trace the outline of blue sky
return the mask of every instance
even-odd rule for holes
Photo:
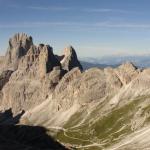
[[[149,8],[150,4],[150,0],[0,0],[0,53],[4,54],[7,48],[8,42],[8,38],[12,36],[15,33],[20,32],[24,32],[32,36],[35,44],[42,43],[49,44],[54,47],[54,52],[60,54],[63,50],[65,46],[69,45],[73,45],[77,52],[80,57],[99,57],[104,55],[123,54],[145,54],[150,53],[150,10]]]

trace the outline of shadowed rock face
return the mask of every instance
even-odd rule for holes
[[[14,71],[8,70],[4,71],[0,74],[0,90],[2,90],[3,86],[8,82],[10,77],[13,72]]]
[[[59,143],[54,140],[49,136],[48,136],[46,132],[47,132],[46,129],[42,128],[43,127],[33,126],[35,127],[30,126],[16,125],[17,126],[11,125],[0,125],[0,149],[3,150],[67,150],[67,148],[66,148]]]
[[[7,124],[11,125],[9,124],[14,125],[18,123],[19,123],[21,117],[24,113],[25,111],[20,112],[20,113],[15,116],[13,116],[13,114],[12,109],[8,109],[8,110],[3,111],[5,112],[0,112],[0,125],[9,125]]]
[[[48,73],[53,70],[54,67],[58,66],[60,67],[61,65],[59,61],[57,59],[53,53],[53,51],[52,47],[48,46],[50,45],[46,45],[44,46],[43,46],[40,52],[39,58],[40,70],[41,77],[42,77],[47,73]]]
[[[0,149],[3,150],[45,150],[68,150],[65,147],[56,141],[51,137],[47,134],[47,130],[44,128],[39,126],[35,126],[19,125],[14,125],[18,123],[21,117],[24,113],[24,111],[17,115],[18,116],[13,116],[12,110],[10,109],[3,112],[0,112]]]

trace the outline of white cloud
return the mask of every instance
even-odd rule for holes
[[[142,29],[146,28],[144,29],[149,28],[150,28],[150,24],[142,24],[128,23],[108,23],[110,22],[103,23],[99,22],[101,23],[97,23],[94,25],[98,27],[113,28],[144,28]]]
[[[19,23],[14,23],[4,24],[0,24],[0,28],[26,28],[39,27],[54,26],[65,26],[69,24],[66,22],[21,22]]]
[[[141,12],[138,12],[127,10],[116,9],[104,8],[87,8],[83,9],[83,11],[91,13],[115,13],[128,14],[138,14]]]
[[[21,8],[34,10],[41,11],[67,11],[69,10],[82,12],[91,13],[114,13],[129,14],[141,14],[142,12],[131,11],[129,10],[120,9],[104,8],[86,8],[82,7],[84,8],[73,7],[57,6],[48,6],[42,5],[44,6],[40,5],[42,6],[34,5],[25,6],[21,6],[18,4],[11,4],[7,6],[10,7],[17,9],[17,8],[19,9]]]
[[[85,8],[87,9],[83,9],[83,11],[88,12],[112,12],[112,9],[108,9],[100,8],[99,9],[93,8]]]
[[[51,6],[27,6],[28,9],[37,10],[48,10],[59,11],[63,11],[71,9],[70,7],[65,7]]]
[[[8,4],[10,5],[6,5],[11,8],[20,9],[20,8],[23,9],[28,9],[40,11],[64,11],[72,9],[71,7],[65,7],[61,6],[63,7],[59,6],[40,6],[36,5],[22,6],[18,4]]]
[[[119,28],[138,29],[150,29],[150,24],[146,24],[124,23],[115,23],[107,21],[105,22],[85,23],[87,22],[73,22],[65,21],[63,22],[27,22],[13,23],[3,24],[5,23],[0,23],[0,29],[7,28],[32,28],[51,27],[58,27],[65,30],[71,31],[71,30],[90,31],[96,30],[104,28]],[[68,28],[65,28],[66,27]]]

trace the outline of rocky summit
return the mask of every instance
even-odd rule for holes
[[[34,45],[32,37],[23,33],[19,33],[10,38],[6,55],[0,58],[0,112],[0,144],[0,148],[3,148],[10,144],[15,149],[26,149],[30,147],[34,149],[48,149],[48,147],[55,150],[59,149],[96,150],[127,150],[137,150],[150,149],[149,139],[150,141],[150,69],[140,69],[130,62],[127,62],[115,68],[108,67],[106,68],[91,68],[87,70],[83,70],[82,66],[77,56],[75,49],[71,45],[66,48],[61,56],[54,54],[53,48],[49,45],[42,44]],[[38,138],[41,134],[42,138]]]

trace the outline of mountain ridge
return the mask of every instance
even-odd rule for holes
[[[24,114],[23,113],[19,120],[19,125],[34,126],[41,126],[47,129],[48,134],[52,136],[60,142],[80,150],[81,149],[94,150],[111,149],[124,150],[129,147],[132,150],[137,149],[141,150],[145,148],[149,148],[148,140],[142,141],[140,145],[133,144],[142,138],[130,141],[129,137],[136,137],[136,132],[138,137],[142,137],[142,129],[144,130],[143,134],[149,133],[150,103],[150,69],[141,69],[137,67],[131,62],[127,62],[116,67],[108,67],[84,69],[78,59],[75,49],[71,46],[67,47],[63,55],[59,56],[53,53],[53,49],[51,46],[42,44],[35,46],[30,37],[25,34],[16,34],[11,40],[8,50],[5,57],[9,58],[13,58],[13,61],[5,59],[1,65],[0,85],[0,111],[11,109],[14,116],[21,113],[23,110]],[[24,52],[22,48],[24,48],[27,47]],[[25,45],[29,43],[30,47]],[[150,138],[147,134],[146,134],[147,138]]]

